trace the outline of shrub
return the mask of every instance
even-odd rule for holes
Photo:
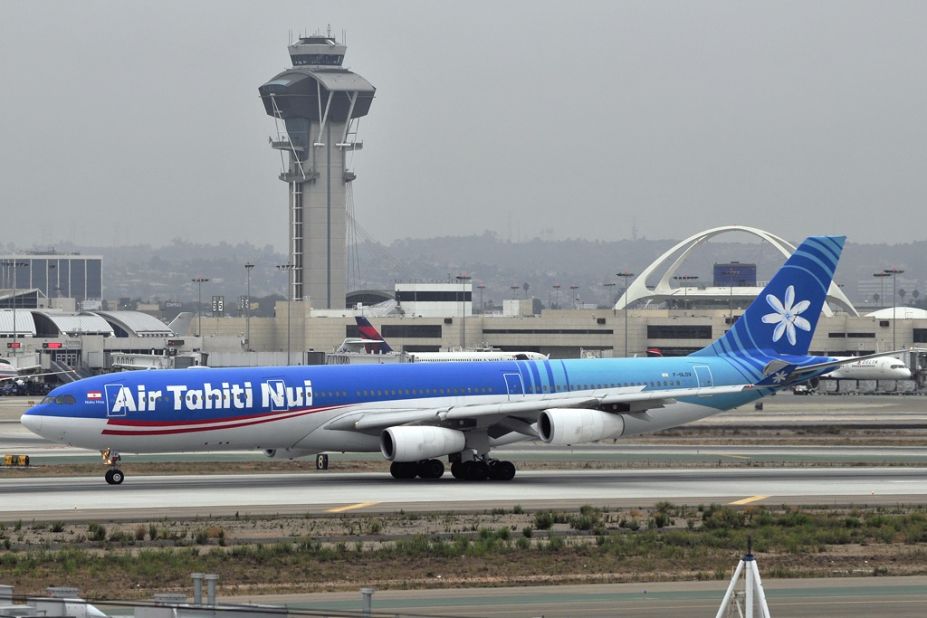
[[[657,511],[654,515],[652,519],[653,527],[660,529],[672,524],[672,520],[671,516],[667,513],[663,511]]]
[[[565,546],[565,542],[561,536],[553,535],[549,538],[546,548],[553,552],[562,550]]]
[[[540,530],[546,530],[550,529],[555,521],[553,513],[549,512],[537,512],[534,517],[535,523],[535,527]]]
[[[105,527],[101,525],[94,522],[88,525],[88,536],[89,540],[94,541],[104,541],[106,538],[106,531]]]

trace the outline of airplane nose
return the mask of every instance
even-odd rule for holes
[[[32,432],[40,436],[43,422],[43,417],[40,415],[26,413],[22,415],[20,420],[22,425]]]

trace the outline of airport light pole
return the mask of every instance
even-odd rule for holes
[[[49,275],[50,276],[54,270],[54,274],[57,275],[57,264],[48,264]],[[50,292],[52,288],[51,287],[51,278],[53,277],[49,276],[46,283],[46,293]],[[57,298],[57,292],[58,288],[56,286],[55,289],[56,293],[50,297]]]
[[[277,265],[276,268],[287,273],[287,301],[288,305],[287,318],[287,365],[289,366],[291,362],[291,318],[292,306],[291,302],[292,298],[291,285],[290,279],[292,275],[292,271],[295,269],[295,265],[288,263],[287,264]]]
[[[456,275],[456,279],[460,288],[457,293],[461,303],[461,322],[460,329],[461,333],[460,338],[462,351],[466,349],[466,307],[465,294],[466,284],[472,280],[471,275]]]
[[[628,271],[616,272],[616,276],[623,279],[624,285],[624,289],[623,294],[626,300],[624,308],[624,357],[628,358],[628,345],[629,329],[628,314],[629,308],[628,295],[629,279],[635,275]]]
[[[246,351],[251,351],[250,311],[251,304],[250,293],[250,288],[251,272],[255,266],[255,263],[248,262],[243,265],[246,271],[247,287],[245,308],[246,312]]]
[[[873,277],[879,278],[880,282],[880,293],[879,300],[884,303],[884,284],[885,278],[892,275],[886,271],[881,272],[873,273]]]
[[[892,304],[893,308],[892,317],[892,351],[896,350],[896,309],[897,305],[896,296],[896,289],[897,275],[905,273],[903,269],[885,269],[884,273],[892,277]]]
[[[197,317],[198,329],[197,336],[202,338],[201,321],[201,298],[202,284],[211,280],[205,277],[193,277],[192,282],[197,284],[198,288],[197,301]]]
[[[881,272],[873,273],[872,276],[878,278],[880,283],[880,290],[879,301],[884,305],[884,288],[885,278],[892,276],[887,272],[883,271]]]
[[[11,349],[15,353],[17,349],[15,345],[18,337],[17,326],[17,316],[16,312],[17,302],[17,288],[18,268],[28,266],[28,262],[13,260],[6,260],[1,263],[7,267],[12,274],[12,284],[13,294],[12,298],[13,320],[13,346]]]
[[[618,283],[614,282],[607,282],[602,284],[606,289],[607,297],[610,302],[610,297],[612,292],[612,288],[616,287]]]

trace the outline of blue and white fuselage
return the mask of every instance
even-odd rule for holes
[[[723,358],[682,357],[662,359],[559,360],[368,366],[338,366],[171,370],[103,375],[60,387],[22,417],[22,422],[34,432],[60,442],[91,449],[111,448],[129,453],[236,449],[287,449],[306,452],[379,450],[379,432],[347,431],[337,421],[359,413],[371,420],[380,415],[460,408],[478,405],[557,401],[569,398],[593,398],[608,392],[659,394],[661,399],[670,399],[677,390],[683,397],[658,409],[637,413],[626,423],[625,436],[682,424],[759,398],[760,390],[708,395],[711,387],[743,384],[743,377]]]
[[[682,424],[753,401],[776,390],[824,374],[849,361],[808,355],[809,345],[844,242],[843,237],[811,237],[805,240],[731,329],[709,345],[689,357],[576,360],[530,360],[455,363],[144,371],[98,376],[59,387],[22,417],[22,423],[43,438],[100,451],[113,468],[106,476],[109,483],[122,483],[122,472],[115,468],[119,451],[135,453],[259,449],[272,456],[295,457],[326,451],[380,451],[392,462],[391,471],[397,478],[437,478],[445,471],[439,457],[448,456],[455,478],[511,480],[515,466],[489,458],[492,447],[522,440],[538,440],[559,446],[652,432]]]

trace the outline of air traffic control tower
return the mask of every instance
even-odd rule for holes
[[[328,309],[345,307],[346,285],[346,188],[356,175],[347,167],[347,154],[362,147],[356,136],[359,119],[368,113],[376,89],[362,77],[342,67],[346,46],[329,35],[315,35],[301,38],[287,48],[293,65],[258,88],[267,114],[274,117],[278,133],[270,139],[271,146],[280,151],[283,170],[279,177],[289,185],[289,229],[290,299],[299,300],[308,296],[313,307]]]

